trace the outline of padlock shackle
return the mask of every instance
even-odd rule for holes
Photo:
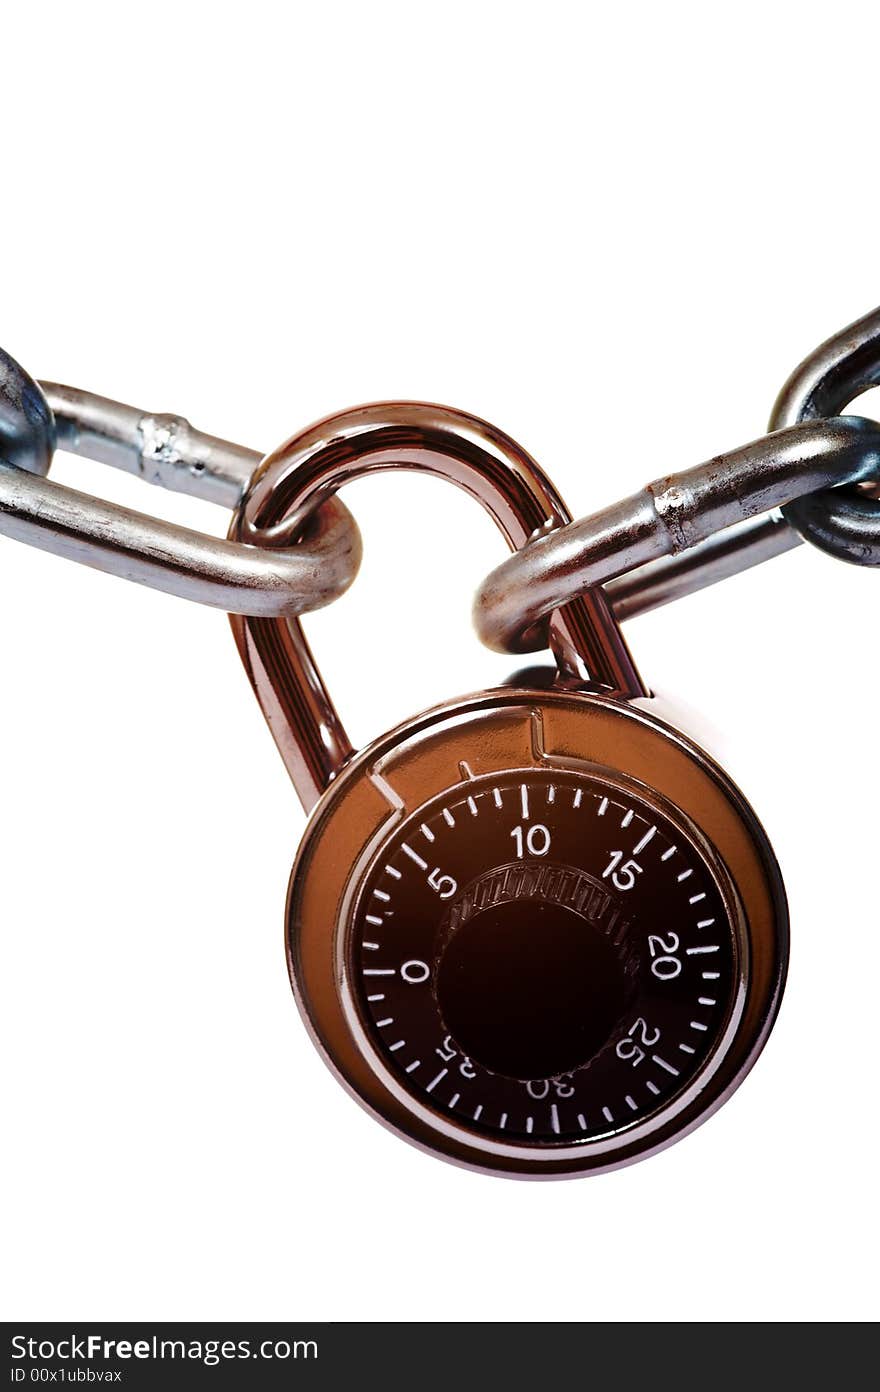
[[[514,551],[539,532],[548,531],[571,520],[567,508],[538,464],[512,439],[483,420],[460,411],[427,403],[393,402],[365,406],[326,418],[290,439],[261,463],[233,522],[231,536],[253,544],[277,547],[307,533],[310,515],[344,484],[374,473],[402,468],[443,478],[463,489],[486,509]],[[233,631],[243,661],[283,759],[307,811],[354,752],[298,621],[231,616]],[[591,589],[549,617],[540,632],[557,659],[561,684],[586,685],[626,699],[647,694],[602,589]]]

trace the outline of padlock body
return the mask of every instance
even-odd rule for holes
[[[293,869],[287,903],[288,960],[293,988],[306,1022],[330,1066],[362,1104],[406,1139],[446,1159],[495,1173],[533,1177],[578,1175],[623,1165],[671,1143],[708,1117],[739,1083],[762,1048],[778,1008],[787,963],[788,923],[782,879],[765,833],[739,791],[704,751],[644,708],[580,692],[505,688],[432,709],[371,744],[342,771],[314,810]]]

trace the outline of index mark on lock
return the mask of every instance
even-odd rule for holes
[[[395,812],[402,812],[405,808],[404,801],[382,774],[372,769],[369,775],[371,781],[381,795]]]
[[[532,750],[535,761],[539,763],[549,762],[546,754],[543,715],[540,709],[532,708],[529,713]]]

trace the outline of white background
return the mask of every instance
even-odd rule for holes
[[[3,541],[2,885],[3,1313],[7,1318],[864,1319],[876,1316],[876,786],[876,581],[807,548],[630,625],[628,637],[649,682],[695,707],[722,732],[731,766],[768,827],[790,888],[794,953],[781,1019],[758,1066],[731,1102],[694,1136],[644,1164],[599,1179],[534,1186],[448,1168],[394,1139],[345,1096],[311,1048],[290,996],[281,944],[287,873],[304,820],[241,670],[224,617]],[[44,5],[3,15],[2,343],[37,376],[75,383],[265,449],[321,414],[369,399],[408,396],[450,402],[496,421],[540,458],[578,514],[761,433],[778,386],[807,350],[880,299],[875,158],[878,19],[873,4],[624,5],[277,5]],[[342,710],[359,742],[420,708],[502,677],[512,665],[481,650],[469,628],[470,594],[504,547],[479,509],[443,484],[400,476],[350,489],[366,545],[362,574],[350,595],[308,625]],[[221,512],[63,457],[55,476],[222,534]]]

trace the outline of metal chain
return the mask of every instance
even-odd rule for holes
[[[547,616],[593,585],[603,585],[618,619],[628,618],[725,578],[797,545],[802,537],[836,556],[861,564],[880,565],[880,503],[864,490],[880,478],[880,424],[834,414],[865,389],[880,382],[880,308],[823,344],[794,371],[774,407],[770,435],[697,467],[656,481],[624,502],[539,536],[491,572],[477,593],[473,615],[479,636],[492,648],[513,653],[545,648]]]
[[[866,490],[880,479],[880,424],[839,414],[856,395],[880,382],[880,312],[879,308],[822,344],[792,374],[775,404],[768,435],[699,466],[656,481],[637,494],[597,514],[542,532],[490,574],[478,592],[474,613],[479,634],[490,647],[515,652],[533,651],[548,644],[548,616],[592,587],[603,585],[617,618],[628,617],[715,582],[807,540],[829,553],[860,564],[880,565],[880,501]],[[360,535],[348,510],[335,498],[268,531],[246,531],[246,541],[207,536],[61,486],[46,477],[56,447],[132,471],[151,482],[237,509],[247,495],[261,455],[194,429],[180,416],[156,415],[69,387],[37,383],[0,349],[0,533],[119,576],[234,613],[263,617],[290,617],[329,603],[350,585],[360,561]]]
[[[346,589],[357,573],[361,552],[360,534],[350,512],[334,498],[317,510],[295,544],[269,548],[209,536],[67,488],[47,478],[55,446],[135,473],[151,482],[235,509],[262,457],[257,452],[195,430],[180,416],[155,416],[126,405],[68,387],[35,383],[14,360],[0,350],[0,533],[112,574],[229,612],[265,617],[292,616],[330,603]]]

